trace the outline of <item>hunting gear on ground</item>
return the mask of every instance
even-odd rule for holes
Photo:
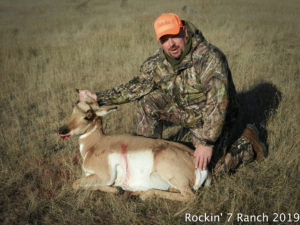
[[[201,32],[192,23],[179,19],[177,15],[171,14],[163,14],[155,21],[154,26],[158,40],[162,46],[140,66],[140,74],[127,83],[108,90],[96,92],[97,102],[101,105],[112,105],[121,104],[133,101],[138,101],[137,114],[137,134],[149,137],[162,138],[163,120],[176,125],[180,125],[185,132],[184,138],[192,142],[197,151],[198,146],[213,148],[212,161],[209,155],[207,161],[212,168],[219,167],[214,171],[232,171],[241,163],[246,164],[254,160],[256,154],[253,148],[253,139],[257,143],[258,136],[253,127],[246,127],[248,136],[240,136],[241,127],[238,127],[241,116],[236,96],[236,92],[229,67],[225,56],[218,48],[206,41]],[[257,151],[266,151],[262,145],[256,144]],[[206,166],[206,161],[200,164]]]

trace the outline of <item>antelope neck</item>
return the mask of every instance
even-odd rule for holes
[[[97,124],[93,126],[91,130],[87,130],[89,131],[87,132],[86,133],[79,136],[79,139],[84,139],[91,135],[92,134],[97,130],[98,126]]]
[[[90,128],[89,128],[87,132],[79,137],[79,148],[81,156],[85,159],[89,150],[96,142],[97,138],[101,137],[102,133],[99,124],[95,124]]]

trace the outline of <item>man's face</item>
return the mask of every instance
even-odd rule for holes
[[[187,30],[184,26],[184,28],[180,30],[179,34],[175,35],[165,35],[160,38],[160,44],[165,53],[172,57],[176,59],[180,57],[184,50],[184,47],[186,43],[187,37]]]

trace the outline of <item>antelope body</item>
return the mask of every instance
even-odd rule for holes
[[[209,174],[207,170],[202,171],[194,168],[193,157],[193,150],[181,144],[160,139],[153,139],[139,136],[125,135],[115,135],[107,136],[103,134],[101,121],[101,117],[116,109],[116,107],[110,106],[105,106],[99,107],[96,101],[89,99],[89,101],[81,101],[76,104],[73,110],[71,117],[67,123],[59,129],[60,137],[65,138],[74,135],[79,135],[79,140],[80,152],[83,159],[82,168],[86,176],[73,182],[73,189],[84,188],[96,189],[108,192],[117,193],[117,187],[130,191],[144,199],[156,195],[159,197],[175,200],[188,200],[194,196],[192,189],[197,190],[204,182]],[[177,193],[168,191],[176,189]]]

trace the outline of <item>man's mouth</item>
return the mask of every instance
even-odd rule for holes
[[[170,49],[170,53],[173,55],[177,55],[179,52],[179,48],[177,47],[175,48]]]

